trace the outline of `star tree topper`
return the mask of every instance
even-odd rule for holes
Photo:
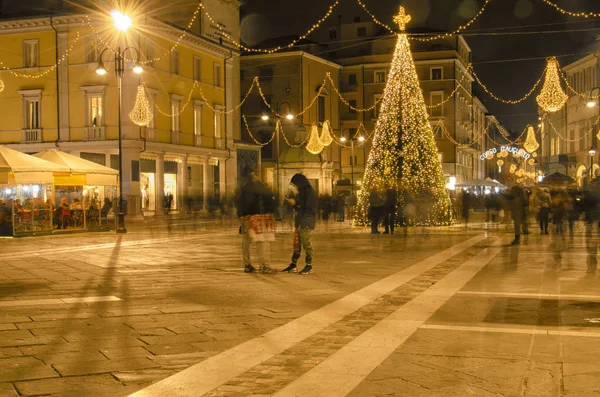
[[[399,13],[399,14],[394,17],[394,22],[398,24],[401,31],[405,31],[406,27],[406,23],[407,25],[411,20],[411,16],[406,14],[403,6],[400,6]]]

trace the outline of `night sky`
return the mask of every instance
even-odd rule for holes
[[[467,30],[465,38],[472,49],[475,70],[484,83],[498,96],[508,99],[515,99],[523,96],[539,78],[545,66],[545,56],[559,56],[559,62],[564,66],[585,55],[561,57],[566,54],[587,53],[600,50],[600,20],[569,17],[560,13],[540,0],[492,0],[483,15]],[[304,33],[327,9],[333,1],[319,0],[285,1],[265,0],[246,0],[243,6],[242,30],[243,38],[250,44],[263,38],[283,35]],[[410,27],[425,26],[437,29],[452,30],[471,19],[483,4],[484,0],[362,0],[380,20],[393,27],[392,18],[402,4],[413,17]],[[537,123],[536,93],[520,105],[515,106],[501,104],[482,92],[481,97],[491,113],[495,115],[508,127],[519,132],[529,123]],[[343,23],[352,22],[353,16],[360,16],[362,21],[370,21],[369,17],[354,0],[342,0],[324,26],[335,22],[338,15],[342,16]],[[600,0],[555,0],[556,4],[568,10],[600,12]],[[497,35],[481,35],[481,33],[534,32],[541,31],[559,31],[552,33]],[[540,58],[531,60],[522,60],[525,58]],[[586,30],[577,32],[572,30]]]

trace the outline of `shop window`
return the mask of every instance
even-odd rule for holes
[[[23,65],[25,68],[38,67],[39,65],[39,43],[37,39],[30,40],[23,40]]]
[[[110,154],[110,168],[117,170],[119,170],[119,155]]]
[[[358,27],[357,30],[357,36],[360,37],[365,37],[366,35],[366,27]]]
[[[137,160],[132,160],[131,163],[131,181],[134,182],[139,182],[140,180],[140,162]]]
[[[105,154],[99,153],[95,153],[81,152],[80,155],[81,158],[95,163],[101,165],[106,166],[106,158]]]

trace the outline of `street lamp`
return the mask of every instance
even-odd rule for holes
[[[354,198],[354,162],[355,157],[354,153],[355,143],[357,141],[361,142],[361,143],[365,141],[365,138],[363,136],[346,138],[347,137],[342,136],[340,139],[341,142],[344,143],[349,140],[351,144],[351,159],[350,163],[351,167],[351,197]]]
[[[135,51],[136,55],[136,61],[132,69],[134,73],[139,74],[143,72],[143,68],[140,63],[140,52],[135,48],[131,47],[127,47],[121,51],[120,47],[115,51],[111,51],[114,53],[115,73],[118,83],[118,141],[119,163],[119,207],[117,233],[127,233],[124,220],[125,215],[123,211],[123,189],[122,134],[122,80],[125,69],[125,54],[127,50]],[[111,13],[116,29],[122,32],[126,32],[132,25],[130,17],[115,10],[114,9]],[[97,74],[103,76],[108,72],[103,62],[103,55],[108,48],[104,48],[100,54],[98,65],[95,71]]]

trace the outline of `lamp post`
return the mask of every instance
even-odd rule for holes
[[[140,54],[138,50],[132,47],[127,47],[121,51],[119,46],[117,51],[111,50],[114,54],[115,72],[118,84],[118,141],[119,163],[119,208],[117,229],[116,233],[127,233],[124,220],[125,216],[123,209],[123,178],[122,133],[122,80],[125,69],[125,60],[124,53],[129,50],[135,51],[137,57],[133,69],[134,73],[139,74],[143,72],[143,68],[140,63]],[[113,18],[115,28],[120,31],[125,33],[132,25],[131,18],[115,10],[110,13]],[[104,48],[100,54],[98,65],[95,71],[99,75],[103,76],[108,72],[103,63],[103,55],[108,48]]]
[[[278,102],[273,106],[271,108],[272,111],[270,115],[267,113],[263,113],[260,120],[267,121],[271,118],[278,120],[282,120],[284,118],[279,115],[280,106],[286,104],[288,108],[288,111],[285,116],[285,119],[290,121],[294,119],[294,115],[290,112],[290,104],[287,102]],[[278,205],[281,201],[280,182],[279,168],[280,170],[280,132],[279,130],[275,132],[276,134],[275,140],[276,148],[276,186]],[[278,210],[277,216],[277,220],[281,220],[280,214]],[[277,208],[280,208],[279,204]]]
[[[596,127],[598,130],[598,123],[600,119],[600,106],[598,106],[597,99],[599,98],[593,96],[595,90],[599,90],[599,96],[600,94],[600,87],[595,87],[591,89],[588,98],[587,107],[591,108],[596,107],[598,110],[597,114],[597,118],[595,122]],[[590,184],[593,179],[593,170],[594,158],[596,145],[596,141],[594,138],[594,134],[592,130],[591,135],[591,148],[588,153],[590,154],[590,159],[589,178]]]
[[[349,140],[351,145],[351,159],[350,163],[351,167],[351,197],[354,198],[354,169],[355,157],[354,153],[355,143],[357,140],[362,143],[366,139],[362,136],[358,136],[360,137],[350,137],[349,139],[345,137],[340,137],[340,141],[344,143]]]

